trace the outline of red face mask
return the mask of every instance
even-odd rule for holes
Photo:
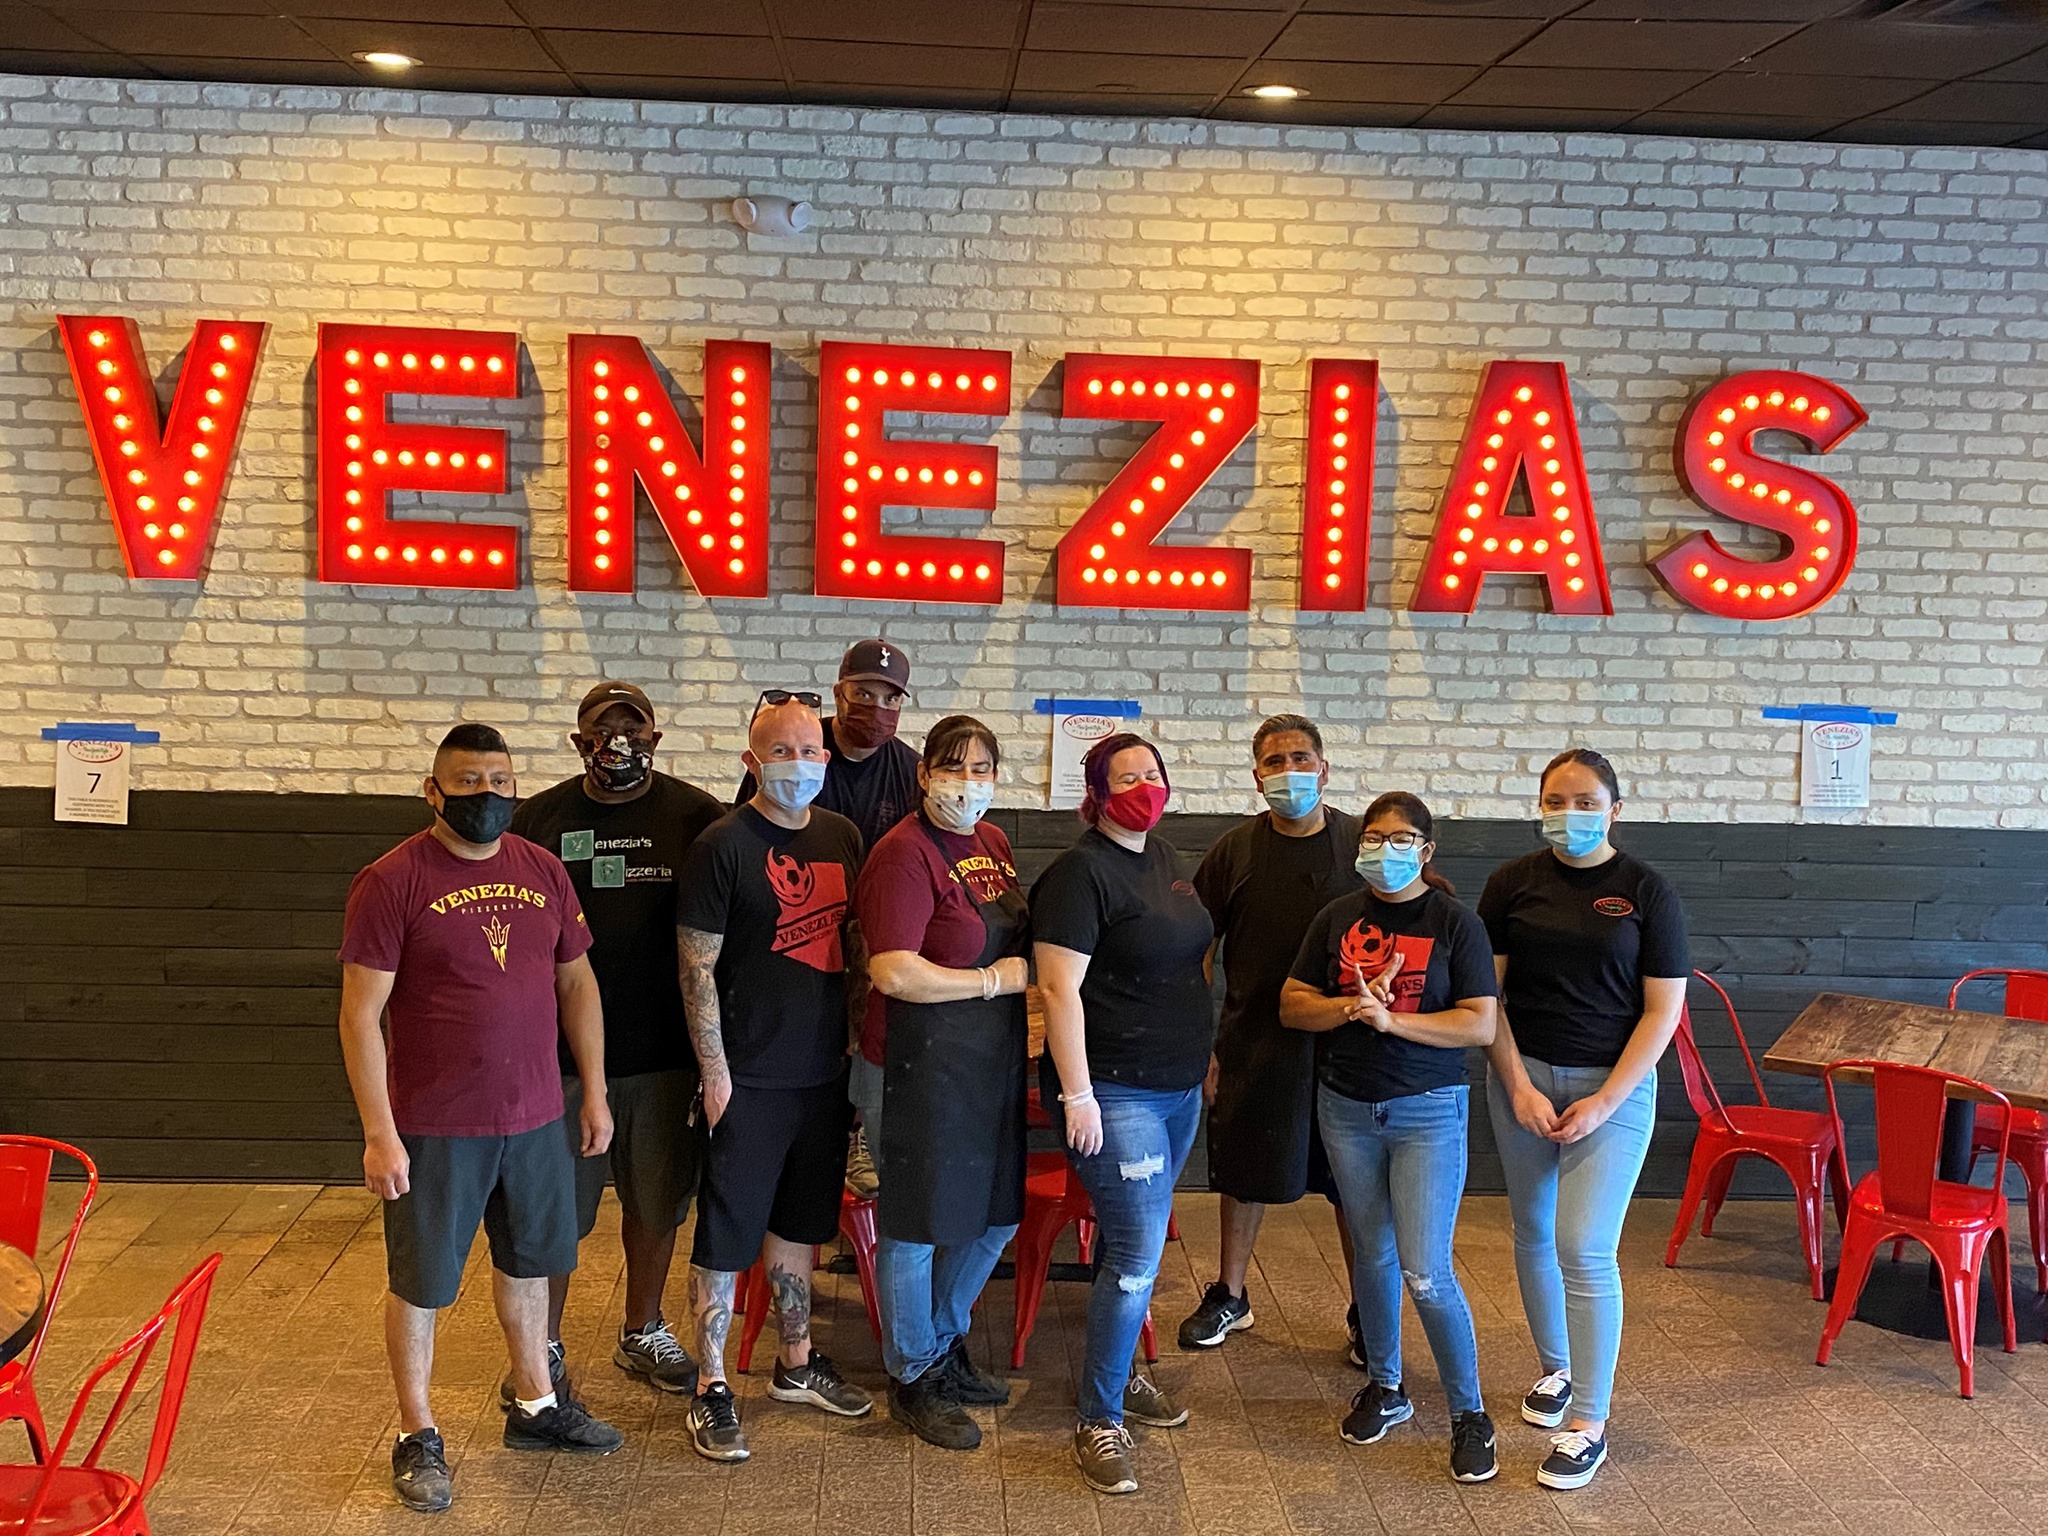
[[[900,709],[885,710],[870,704],[848,704],[841,700],[834,718],[834,737],[857,750],[865,751],[877,748],[896,736],[900,719]]]
[[[1150,831],[1160,820],[1170,793],[1165,786],[1149,782],[1141,782],[1111,795],[1103,804],[1103,813],[1118,825],[1135,832]]]

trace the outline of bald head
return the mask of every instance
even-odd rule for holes
[[[752,719],[749,734],[749,750],[757,763],[797,760],[823,761],[829,756],[824,748],[822,726],[817,712],[794,698],[781,704],[764,704]]]

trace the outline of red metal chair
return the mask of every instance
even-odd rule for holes
[[[1015,1237],[1015,1315],[1013,1335],[1012,1370],[1021,1370],[1040,1307],[1055,1242],[1067,1225],[1085,1223],[1092,1232],[1095,1217],[1085,1187],[1072,1174],[1065,1152],[1037,1152],[1028,1156],[1023,1220]],[[1149,1310],[1140,1338],[1147,1363],[1155,1363],[1159,1356]]]
[[[875,1253],[877,1241],[876,1201],[856,1197],[850,1190],[843,1193],[840,1214],[840,1232],[853,1251],[868,1319],[878,1341],[882,1337],[875,1276]],[[735,1366],[743,1374],[750,1371],[755,1344],[773,1307],[764,1263],[757,1261],[744,1276],[739,1304],[746,1318]]]
[[[1941,1274],[1949,1330],[1963,1398],[1974,1396],[1973,1346],[1981,1269],[1988,1258],[2000,1309],[2005,1351],[2018,1349],[2011,1288],[2007,1206],[2000,1187],[2008,1152],[2003,1127],[1996,1148],[1998,1178],[1988,1190],[1937,1177],[1944,1115],[1950,1087],[1961,1087],[2010,1113],[2010,1101],[1990,1085],[1927,1067],[1866,1060],[1847,1060],[1830,1063],[1823,1079],[1840,1140],[1836,1078],[1846,1070],[1868,1071],[1875,1094],[1878,1167],[1858,1182],[1852,1191],[1835,1291],[1816,1356],[1824,1366],[1843,1327],[1854,1312],[1879,1246],[1900,1234],[1927,1246]]]
[[[2048,1293],[2048,1114],[2020,1107],[2010,1112],[2009,1123],[2009,1160],[2021,1172],[2026,1187],[2031,1245],[2037,1273],[2037,1293]],[[2048,972],[2016,969],[1981,969],[1968,972],[1952,986],[1947,1005],[1954,1009],[1964,984],[1983,978],[2004,977],[2005,984],[2003,1011],[2011,1017],[2048,1021]],[[1971,1172],[1980,1156],[1995,1149],[2000,1134],[2000,1117],[1987,1107],[1980,1107],[1973,1130]]]
[[[1699,1121],[1686,1184],[1664,1262],[1674,1268],[1696,1211],[1704,1203],[1701,1236],[1711,1237],[1713,1222],[1726,1197],[1737,1163],[1744,1157],[1763,1157],[1780,1167],[1791,1181],[1796,1195],[1799,1228],[1815,1300],[1825,1300],[1821,1198],[1824,1183],[1830,1190],[1838,1228],[1845,1218],[1849,1196],[1846,1166],[1835,1120],[1828,1113],[1772,1107],[1731,998],[1710,975],[1693,972],[1720,997],[1759,1101],[1756,1105],[1729,1105],[1723,1101],[1698,1051],[1688,1008],[1682,1010],[1675,1042],[1687,1094]]]
[[[48,1457],[48,1432],[33,1385],[33,1373],[98,1183],[97,1167],[83,1151],[64,1143],[36,1136],[0,1136],[0,1240],[32,1256],[37,1254],[53,1162],[58,1154],[75,1161],[84,1171],[83,1189],[46,1290],[44,1313],[37,1334],[21,1357],[0,1367],[0,1424],[11,1419],[25,1420],[33,1460],[39,1464]]]
[[[203,1262],[171,1295],[160,1312],[93,1371],[82,1387],[47,1462],[40,1466],[0,1466],[0,1530],[19,1536],[147,1536],[150,1530],[144,1504],[167,1464],[220,1254]],[[171,1339],[155,1417],[141,1478],[99,1467],[99,1460],[140,1383],[155,1348],[168,1328]],[[124,1365],[128,1367],[96,1438],[81,1462],[63,1464],[101,1384]]]

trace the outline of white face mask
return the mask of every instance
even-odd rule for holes
[[[991,806],[995,790],[994,782],[953,776],[931,777],[925,795],[925,806],[928,817],[941,829],[960,834],[971,832]]]
[[[793,813],[805,809],[816,797],[823,787],[826,774],[826,764],[817,761],[792,759],[766,762],[761,765],[759,778],[762,789],[769,799],[785,810]]]

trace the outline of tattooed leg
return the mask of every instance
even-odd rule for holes
[[[734,1273],[709,1270],[692,1265],[689,1295],[694,1318],[702,1387],[726,1380],[724,1353],[726,1340],[731,1327],[737,1277]]]
[[[808,1364],[810,1349],[811,1283],[812,1245],[789,1242],[771,1234],[765,1241],[763,1255],[767,1268],[769,1285],[778,1319],[781,1357],[785,1365],[793,1369]]]

